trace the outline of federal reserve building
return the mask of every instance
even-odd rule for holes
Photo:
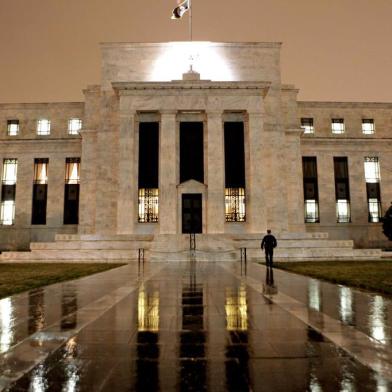
[[[192,244],[199,261],[239,260],[241,249],[246,249],[249,259],[261,258],[260,241],[268,228],[278,239],[276,260],[378,259],[387,244],[380,221],[392,200],[392,103],[297,101],[300,86],[282,84],[280,63],[281,43],[250,43],[175,42],[171,43],[101,43],[101,85],[88,85],[84,91],[84,102],[0,104],[0,158],[1,162],[0,261],[86,261],[137,260],[141,252],[150,261],[184,260]]]

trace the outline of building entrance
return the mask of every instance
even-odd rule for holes
[[[202,233],[202,194],[182,194],[182,233]]]

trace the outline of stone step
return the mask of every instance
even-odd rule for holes
[[[329,237],[328,233],[320,232],[311,233],[309,232],[283,232],[281,233],[273,233],[276,237],[278,241],[285,240],[294,240],[315,239],[328,239]],[[263,233],[249,234],[245,233],[243,234],[235,234],[231,236],[235,241],[248,240],[257,240],[261,241],[261,240],[267,233]]]
[[[172,252],[150,252],[148,260],[152,262],[182,261],[190,260],[193,257],[194,257],[196,261],[211,262],[228,262],[235,261],[239,260],[239,254],[232,252],[208,252],[197,250],[192,252],[193,256],[192,257],[190,251]]]
[[[317,239],[313,239],[293,240],[284,239],[278,241],[278,249],[295,248],[353,248],[354,244],[353,240],[339,240]],[[244,240],[240,241],[234,241],[237,248],[243,247],[256,249],[260,249],[261,241],[259,240]]]
[[[141,248],[148,249],[152,243],[149,241],[82,241],[78,240],[76,241],[68,241],[46,242],[36,242],[30,244],[30,249],[33,250],[133,250]]]
[[[107,242],[116,241],[154,241],[154,235],[146,234],[120,234],[112,235],[90,234],[81,234],[83,235],[75,234],[55,234],[55,241],[109,241]]]

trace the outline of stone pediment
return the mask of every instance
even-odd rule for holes
[[[205,191],[207,187],[207,185],[193,179],[184,182],[178,185],[177,186],[181,193],[201,193]]]

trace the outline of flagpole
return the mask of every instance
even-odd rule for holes
[[[192,0],[189,0],[189,34],[190,40],[192,43],[193,39],[193,34],[192,17]]]

